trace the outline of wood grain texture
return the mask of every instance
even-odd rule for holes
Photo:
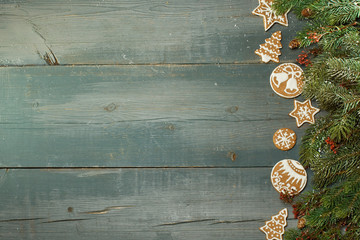
[[[151,0],[108,1],[88,0],[54,1],[35,0],[31,1],[7,1],[1,1],[0,10],[0,65],[18,65],[45,64],[44,55],[53,59],[51,51],[61,64],[132,64],[177,63],[256,63],[261,61],[253,52],[274,32],[280,29],[283,33],[283,45],[281,61],[294,61],[299,52],[289,50],[287,46],[290,40],[295,37],[295,31],[301,28],[301,24],[293,15],[289,14],[289,28],[276,24],[266,33],[264,30],[262,17],[251,15],[252,10],[259,4],[257,0],[205,0],[201,1],[187,0],[173,0],[167,1]]]
[[[152,166],[271,166],[283,158],[297,158],[297,148],[288,152],[282,152],[276,149],[272,141],[272,135],[278,128],[289,127],[297,131],[300,138],[305,128],[297,129],[294,120],[287,115],[293,108],[292,100],[281,98],[272,92],[268,78],[273,65],[219,65],[148,66],[46,67],[4,68],[0,69],[0,106],[1,140],[0,149],[2,154],[0,165],[4,167],[35,167]]]
[[[91,170],[87,169],[77,170],[10,170],[1,174],[0,236],[4,239],[95,239],[175,239],[207,239],[211,240],[226,239],[264,239],[264,234],[257,229],[281,209],[289,206],[281,203],[269,180],[270,168],[249,168],[247,169],[151,169]],[[289,226],[293,228],[296,224],[289,207]]]
[[[115,239],[202,240],[265,239],[264,234],[257,229],[281,209],[291,205],[284,205],[270,182],[271,167],[278,161],[286,158],[297,159],[299,142],[291,151],[283,152],[275,148],[272,142],[273,133],[280,128],[287,127],[295,130],[299,140],[307,127],[298,129],[294,120],[287,115],[293,108],[292,100],[281,98],[272,92],[269,82],[269,77],[276,64],[260,64],[260,58],[253,53],[273,32],[281,30],[283,36],[280,62],[294,62],[299,52],[289,50],[287,45],[301,25],[293,15],[289,15],[289,28],[277,24],[265,33],[262,18],[250,13],[258,5],[258,0],[101,0],[64,0],[60,1],[38,0],[2,0],[0,4],[0,166],[0,239],[62,239],[111,240]],[[290,213],[289,227],[295,227],[297,222]]]

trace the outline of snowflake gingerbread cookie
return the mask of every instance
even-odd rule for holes
[[[278,32],[273,33],[271,37],[272,38],[269,38],[265,39],[265,43],[260,45],[260,48],[255,51],[255,54],[259,55],[261,58],[262,62],[267,63],[271,60],[272,61],[278,63],[280,62],[279,57],[280,54],[281,56],[280,48],[282,48],[281,39],[282,38],[281,31],[276,31]]]
[[[311,105],[311,103],[310,99],[309,99],[304,102],[300,102],[296,100],[294,100],[294,110],[288,114],[290,115],[290,116],[295,118],[296,119],[297,127],[300,127],[303,123],[307,122],[313,124],[315,123],[315,114],[319,112],[321,110],[317,108],[316,108]]]
[[[272,216],[270,221],[266,221],[264,226],[260,227],[259,229],[266,234],[266,239],[269,240],[283,240],[282,236],[284,233],[285,229],[284,229],[287,224],[287,221],[286,221],[288,214],[287,208],[283,208],[277,215]]]
[[[307,181],[307,174],[303,166],[297,161],[289,159],[285,159],[278,162],[273,168],[271,174],[271,181],[274,188],[280,193],[288,194],[292,196],[299,194],[303,190],[306,185]]]
[[[281,150],[286,151],[291,149],[295,146],[296,142],[296,135],[294,131],[288,128],[281,128],[276,131],[273,136],[273,142],[276,147]]]
[[[259,6],[254,9],[252,13],[255,15],[262,16],[263,18],[265,31],[267,31],[273,24],[278,23],[285,26],[288,26],[287,12],[284,14],[280,15],[276,15],[274,11],[272,9],[273,0],[259,0]]]
[[[273,71],[270,77],[270,83],[271,87],[275,93],[282,97],[287,98],[293,98],[299,96],[302,92],[304,84],[303,79],[303,71],[298,65],[291,63],[285,63],[276,67]]]

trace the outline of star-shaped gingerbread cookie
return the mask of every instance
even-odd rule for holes
[[[314,119],[315,114],[319,112],[321,110],[317,108],[316,108],[311,105],[311,103],[310,99],[309,99],[304,102],[300,102],[296,100],[294,100],[294,110],[288,114],[296,119],[297,127],[300,127],[303,123],[307,122],[313,124],[315,123],[315,117]]]
[[[273,0],[259,0],[259,5],[258,7],[254,9],[252,13],[255,15],[262,16],[263,18],[265,31],[267,31],[274,23],[278,23],[285,26],[289,26],[288,25],[287,13],[280,15],[276,15],[274,11],[273,11],[271,7],[273,2]]]

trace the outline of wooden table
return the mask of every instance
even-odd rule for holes
[[[298,159],[299,142],[293,150],[285,152],[276,149],[272,142],[272,135],[278,128],[289,127],[296,131],[299,139],[304,133],[305,127],[298,129],[294,119],[288,116],[293,107],[293,100],[282,98],[273,93],[269,84],[269,75],[278,64],[265,64],[253,53],[273,32],[281,30],[283,36],[281,62],[294,62],[300,52],[288,49],[287,44],[301,27],[295,16],[289,14],[289,27],[276,25],[265,33],[262,18],[250,13],[259,3],[255,0],[198,0],[148,1],[144,0],[112,1],[94,1],[82,0],[56,1],[46,0],[22,1],[4,0],[0,6],[0,113],[0,168],[0,239],[13,239],[197,239],[215,240],[236,239],[265,239],[265,235],[257,229],[285,206],[289,209],[289,226],[296,226],[290,206],[281,202],[270,181],[270,172],[275,163],[284,158]]]

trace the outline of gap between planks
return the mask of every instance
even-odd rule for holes
[[[201,66],[212,65],[216,66],[227,65],[259,65],[264,63],[257,61],[246,61],[248,62],[243,62],[239,63],[235,62],[223,63],[213,63],[215,62],[207,63],[147,63],[125,64],[108,64],[104,63],[98,64],[78,64],[62,64],[60,63],[56,65],[40,64],[35,64],[15,65],[0,65],[0,68],[7,68],[28,67],[44,67],[48,66],[65,67],[92,67],[113,66],[166,66]],[[275,66],[279,64],[277,63],[269,63],[266,65],[273,65]],[[294,61],[286,61],[286,63],[296,63],[295,59]]]
[[[121,169],[157,169],[161,170],[166,169],[269,169],[274,167],[272,166],[267,166],[263,165],[265,166],[173,166],[169,167],[165,166],[139,166],[117,167],[0,167],[0,170],[7,170],[5,171],[12,170],[105,170],[110,169],[108,170]]]

